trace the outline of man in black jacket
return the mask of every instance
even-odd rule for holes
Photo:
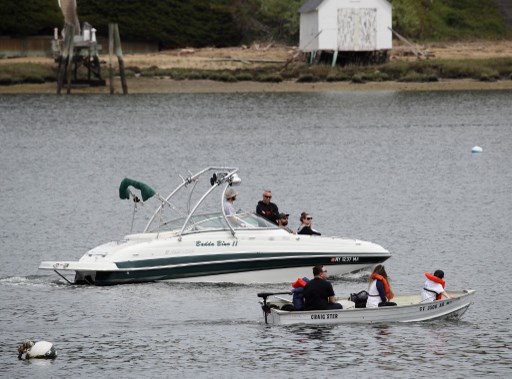
[[[271,202],[272,196],[271,190],[264,190],[263,195],[263,199],[258,202],[256,209],[256,213],[262,216],[268,220],[276,224],[278,223],[279,212],[276,203]]]

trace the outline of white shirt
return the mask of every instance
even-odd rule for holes
[[[229,201],[225,201],[224,206],[224,211],[226,215],[227,216],[236,214],[235,213],[235,211],[233,203]]]
[[[441,294],[444,290],[444,289],[442,285],[431,280],[427,279],[425,283],[421,292],[422,300],[422,302],[432,302],[436,300],[436,294]],[[430,291],[426,291],[425,289],[431,290]],[[431,291],[435,291],[433,292],[429,292]]]
[[[369,294],[366,305],[366,308],[374,308],[378,307],[378,304],[382,301],[376,286],[377,280],[373,280],[369,287],[368,294]]]

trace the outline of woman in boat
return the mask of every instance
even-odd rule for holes
[[[300,225],[298,229],[297,234],[314,235],[321,235],[321,233],[317,231],[312,228],[312,217],[309,213],[305,212],[302,212],[300,218],[301,225]]]
[[[384,265],[377,265],[374,269],[372,273],[369,278],[369,282],[368,297],[366,305],[367,308],[373,308],[387,306],[396,306],[397,304],[389,301],[394,297],[393,291],[392,291]]]
[[[444,272],[441,270],[436,270],[433,275],[427,272],[425,275],[427,279],[424,284],[423,289],[421,293],[422,297],[422,302],[432,302],[436,300],[440,300],[443,295],[447,298],[451,298],[444,289],[445,285],[444,276]]]

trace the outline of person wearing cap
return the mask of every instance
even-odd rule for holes
[[[440,300],[444,296],[447,298],[451,298],[444,289],[445,285],[444,276],[444,272],[441,270],[436,270],[433,275],[427,272],[425,275],[427,279],[424,284],[423,288],[421,292],[422,298],[422,302],[432,302],[436,300]]]
[[[225,193],[225,197],[226,201],[224,203],[224,213],[228,216],[233,215],[235,214],[234,201],[236,200],[237,192],[231,187],[227,189]]]
[[[302,212],[300,218],[301,225],[300,225],[298,229],[297,234],[314,235],[321,235],[321,233],[317,231],[312,228],[312,217],[309,213],[305,212]]]
[[[278,225],[278,219],[279,211],[277,205],[271,201],[272,197],[272,193],[271,190],[265,189],[263,193],[263,198],[258,203],[256,207],[256,213],[261,216],[270,221]]]
[[[284,229],[290,233],[294,234],[293,230],[292,230],[287,226],[288,224],[288,220],[289,214],[281,213],[279,213],[278,218],[278,227]]]

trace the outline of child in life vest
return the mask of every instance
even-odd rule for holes
[[[308,277],[304,277],[296,280],[292,285],[293,289],[291,291],[293,295],[292,301],[293,301],[294,308],[296,311],[300,311],[304,309],[304,301],[303,296],[304,288],[309,281]]]
[[[422,298],[422,302],[432,302],[436,300],[440,300],[444,294],[445,298],[450,298],[444,289],[445,285],[444,276],[444,272],[441,270],[436,270],[433,275],[427,272],[425,275],[427,279],[424,284],[423,288],[421,292]]]

